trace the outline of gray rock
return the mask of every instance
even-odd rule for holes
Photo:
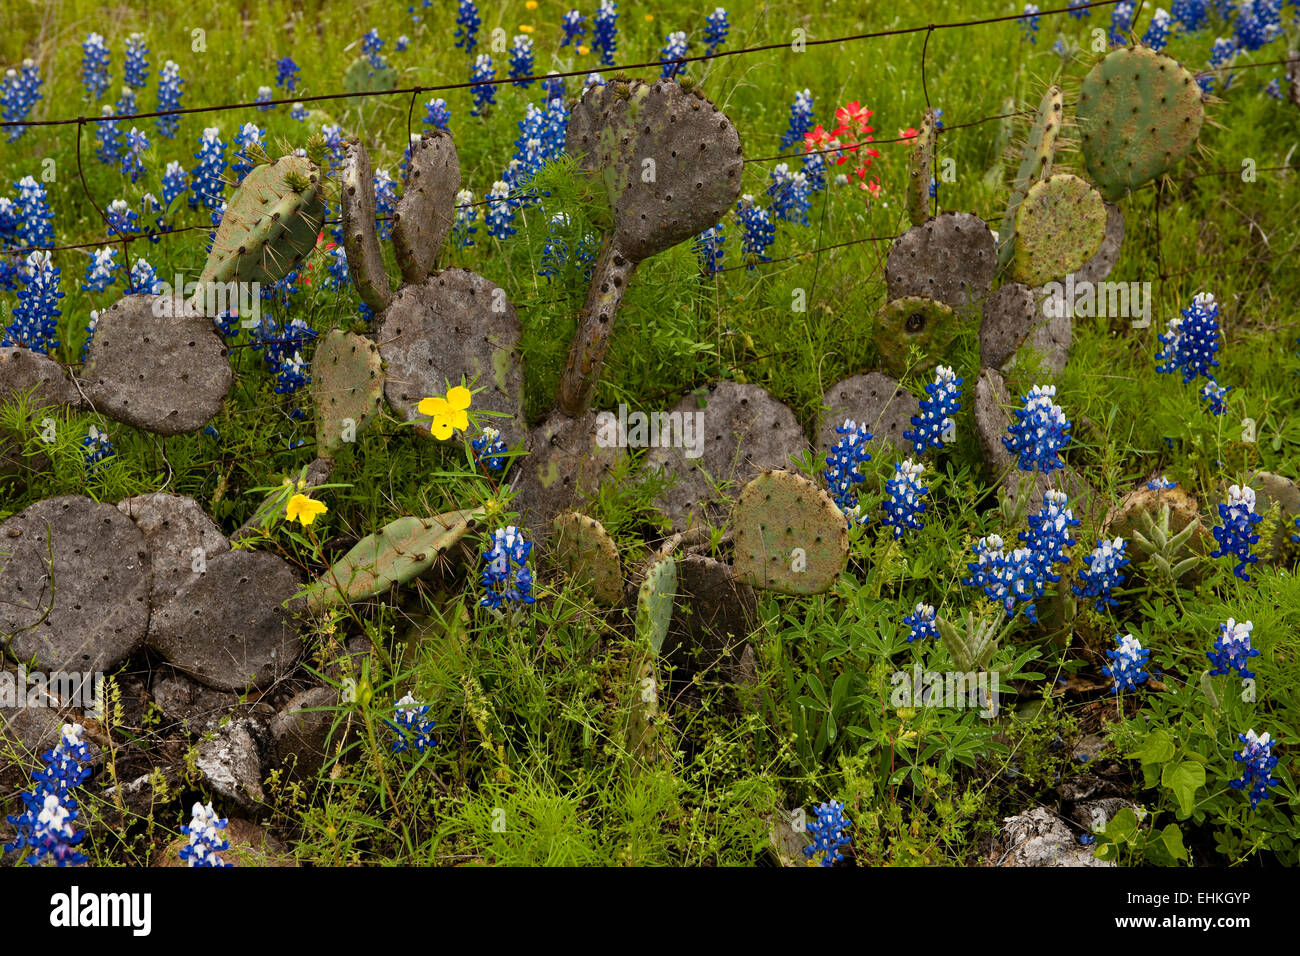
[[[150,689],[153,701],[166,717],[179,723],[191,733],[203,733],[211,730],[238,706],[239,698],[235,693],[216,690],[191,679],[183,674],[160,672]]]
[[[274,554],[238,550],[217,554],[208,564],[208,572],[184,584],[169,601],[154,610],[149,629],[149,643],[173,664],[204,683],[220,690],[242,691],[249,687],[263,687],[289,670],[301,653],[302,643],[294,619],[297,601],[286,607],[300,587],[291,565]]]
[[[272,721],[270,727],[276,764],[286,768],[299,779],[312,779],[319,773],[326,759],[330,732],[339,716],[337,709],[323,710],[318,708],[338,708],[338,693],[333,687],[316,687],[295,695]]]
[[[552,520],[561,512],[578,508],[584,498],[595,495],[601,484],[617,466],[624,454],[620,447],[601,447],[597,441],[597,414],[592,412],[575,419],[554,411],[545,421],[530,432],[527,442],[529,454],[519,462],[514,505],[522,514],[521,523],[537,537],[550,535]]]
[[[896,240],[888,255],[885,272],[889,301],[914,296],[940,301],[959,312],[971,309],[987,296],[991,288],[996,268],[996,243],[986,223],[978,217],[967,213],[945,212],[921,225],[913,227]]]
[[[183,585],[206,572],[206,562],[216,555],[229,550],[229,543],[215,523],[193,498],[163,493],[149,493],[125,499],[118,503],[117,509],[132,519],[143,534],[149,554],[152,569],[151,606],[159,606],[167,600]]]
[[[750,585],[736,581],[729,566],[704,556],[689,555],[679,559],[677,569],[677,596],[663,654],[694,671],[709,671],[711,677],[730,683],[743,683],[745,675],[741,657],[757,621],[757,595]]]
[[[192,313],[179,299],[173,300],[170,317],[154,307],[163,298],[151,295],[128,295],[102,313],[82,371],[85,393],[97,410],[111,418],[160,435],[174,435],[198,430],[218,413],[233,381],[225,344],[209,319]]]
[[[702,414],[701,457],[689,458],[684,447],[651,448],[645,461],[648,468],[678,479],[655,500],[677,531],[700,521],[713,522],[722,517],[719,509],[737,495],[740,487],[764,469],[791,469],[791,461],[808,449],[807,441],[791,410],[758,386],[724,381],[713,387],[703,408],[694,394],[685,396],[669,413]]]
[[[830,387],[822,398],[822,405],[827,407],[821,418],[818,436],[819,459],[824,459],[841,437],[835,430],[848,418],[867,426],[874,439],[867,445],[873,457],[905,454],[912,446],[902,435],[913,427],[910,419],[921,414],[920,401],[896,380],[880,372],[871,372],[846,379]]]
[[[266,730],[258,722],[248,718],[239,718],[218,727],[197,745],[196,767],[213,793],[246,810],[251,810],[266,800],[262,785],[263,772],[262,741]]]
[[[1076,833],[1055,814],[1046,808],[1041,807],[1006,819],[1000,835],[1001,853],[996,865],[1010,867],[1108,867],[1116,864],[1095,859],[1092,848],[1080,844]]]
[[[985,300],[980,331],[980,362],[983,367],[1002,368],[1026,340],[1042,317],[1033,289],[1020,283],[1008,282],[1001,286]]]
[[[144,537],[134,523],[112,506],[79,496],[61,496],[40,501],[0,525],[0,581],[4,582],[4,600],[0,602],[0,640],[7,639],[10,653],[18,660],[34,660],[42,671],[109,671],[141,645],[149,617],[150,566]]]
[[[82,402],[79,392],[61,365],[44,355],[25,348],[7,347],[0,349],[0,404],[11,402],[20,394],[28,395],[27,404],[33,411],[52,406],[79,407]]]

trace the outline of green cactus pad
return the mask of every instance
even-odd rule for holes
[[[925,223],[929,217],[930,205],[930,188],[937,145],[937,133],[936,114],[933,108],[926,109],[910,158],[910,175],[906,195],[906,202],[909,219],[915,227]]]
[[[891,376],[901,379],[908,370],[908,352],[914,344],[921,349],[922,357],[912,371],[930,369],[945,359],[960,326],[960,320],[951,308],[941,302],[916,296],[909,296],[889,301],[876,316],[873,340],[877,350],[880,366]]]
[[[456,214],[455,201],[461,181],[457,152],[451,134],[441,130],[432,130],[413,143],[402,194],[397,203],[392,237],[398,265],[406,282],[420,282],[433,272],[438,253],[455,220]]]
[[[395,89],[397,82],[397,72],[388,62],[386,58],[378,56],[379,66],[375,66],[365,57],[358,57],[350,63],[343,76],[343,89],[350,94],[367,94]],[[357,95],[347,101],[354,108],[365,105],[368,97]]]
[[[1099,250],[1105,237],[1107,213],[1102,197],[1086,182],[1068,173],[1058,173],[1032,187],[1016,212],[1016,243],[1013,258],[1013,270],[1016,281],[1032,286],[1039,286],[1078,270]]]
[[[1171,58],[1143,47],[1115,50],[1098,62],[1082,81],[1076,112],[1086,170],[1105,199],[1113,201],[1174,168],[1195,146],[1204,118],[1201,90],[1193,75]]]
[[[272,283],[284,277],[314,249],[324,220],[324,204],[320,170],[307,158],[289,154],[270,164],[257,165],[245,178],[228,203],[199,282],[201,287],[212,282]]]
[[[316,350],[311,364],[312,390],[316,413],[316,441],[318,454],[332,456],[342,449],[345,443],[361,433],[379,413],[383,400],[384,374],[377,346],[369,338],[335,329],[327,333]],[[344,438],[349,421],[352,438]]]
[[[376,207],[371,160],[363,145],[356,139],[345,146],[342,171],[341,202],[343,241],[350,277],[363,302],[377,314],[385,309],[393,297],[376,232]]]
[[[602,605],[611,606],[619,604],[624,596],[622,575],[618,550],[612,538],[599,521],[577,512],[568,512],[557,517],[554,522],[555,533],[551,546],[557,562],[574,582],[581,586],[589,588],[595,600]]]
[[[736,579],[757,587],[792,594],[813,594],[827,591],[848,564],[848,527],[846,519],[828,495],[805,477],[784,471],[766,471],[743,488],[733,516]]]
[[[977,216],[967,213],[946,212],[908,230],[893,243],[887,256],[885,275],[889,300],[917,296],[938,301],[955,310],[964,311],[977,305],[990,293],[995,273],[995,242],[987,224]]]
[[[1062,128],[1064,113],[1064,99],[1060,87],[1052,86],[1047,91],[1040,102],[1026,142],[1012,187],[999,236],[998,253],[998,269],[1003,270],[1010,264],[1014,247],[1014,228],[1016,212],[1031,186],[1047,177],[1055,158],[1056,144]]]
[[[677,584],[677,565],[675,556],[667,556],[656,561],[650,566],[638,591],[635,624],[638,642],[649,648],[654,655],[659,655],[672,620]]]
[[[389,523],[376,533],[365,537],[320,577],[307,591],[309,609],[318,612],[341,600],[350,603],[381,595],[395,584],[408,583],[432,567],[435,561],[476,527],[483,514],[482,510],[463,510],[424,518],[406,516]]]

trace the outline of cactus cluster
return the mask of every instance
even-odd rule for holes
[[[1041,99],[1026,141],[1012,186],[999,236],[998,253],[998,268],[1003,271],[1010,265],[1015,244],[1014,227],[1018,208],[1032,186],[1050,174],[1064,120],[1064,98],[1060,87],[1051,86]]]
[[[636,602],[635,627],[638,643],[648,648],[653,655],[658,655],[662,649],[672,620],[677,589],[677,560],[675,556],[669,555],[654,560],[647,570],[644,579],[639,588]]]

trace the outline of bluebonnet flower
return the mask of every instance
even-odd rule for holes
[[[561,212],[551,217],[548,226],[548,235],[537,271],[538,275],[546,277],[549,281],[552,276],[559,274],[570,261],[570,247],[573,246],[573,256],[579,264],[584,265],[584,277],[589,278],[593,268],[596,242],[593,236],[587,235],[575,243],[566,237],[571,225],[567,213]]]
[[[275,81],[276,86],[282,88],[288,92],[295,92],[300,69],[290,55],[277,60],[277,73]]]
[[[302,357],[300,352],[296,351],[290,356],[286,356],[279,361],[274,370],[276,381],[274,391],[278,394],[286,395],[291,394],[309,385],[311,381],[309,365]]]
[[[445,130],[449,128],[450,118],[450,112],[444,99],[440,97],[435,97],[426,104],[426,114],[423,125]]]
[[[1020,533],[1019,538],[1029,553],[1029,560],[1033,568],[1036,587],[1036,596],[1041,596],[1043,584],[1059,582],[1059,575],[1052,570],[1056,564],[1068,563],[1069,558],[1064,549],[1075,546],[1076,542],[1070,535],[1069,529],[1080,524],[1080,519],[1074,517],[1066,493],[1050,488],[1044,493],[1042,503],[1038,512],[1027,517],[1028,530]]]
[[[409,38],[402,33],[395,42],[395,52],[401,53],[406,51],[409,45]]]
[[[1208,12],[1206,6],[1206,0],[1172,0],[1170,11],[1172,18],[1181,24],[1185,32],[1195,32],[1206,26],[1208,19]]]
[[[844,805],[833,800],[828,803],[823,803],[815,809],[815,819],[806,826],[813,839],[812,844],[803,848],[803,853],[811,859],[820,855],[820,865],[827,868],[844,859],[839,849],[847,845],[852,841],[845,831],[853,824],[843,813]]]
[[[532,85],[533,80],[528,78],[532,75],[534,68],[534,62],[533,43],[532,39],[524,35],[517,35],[513,38],[510,52],[510,77],[514,85],[527,88]]]
[[[1068,7],[1068,15],[1074,19],[1081,19],[1090,17],[1090,10],[1088,6],[1089,0],[1070,0]]]
[[[129,175],[131,182],[136,182],[140,173],[144,172],[145,168],[141,157],[143,153],[149,146],[149,141],[143,132],[133,126],[127,135],[126,144],[126,149],[122,157],[121,171],[123,175]]]
[[[1260,656],[1260,650],[1251,647],[1250,633],[1253,629],[1253,622],[1247,621],[1238,623],[1230,617],[1226,622],[1219,624],[1219,633],[1212,650],[1206,652],[1207,658],[1215,666],[1208,672],[1212,675],[1225,675],[1234,669],[1243,680],[1255,677],[1254,672],[1248,670],[1247,665],[1250,658]]]
[[[1241,752],[1234,752],[1234,760],[1244,764],[1242,777],[1228,782],[1233,789],[1248,791],[1252,809],[1257,809],[1260,802],[1271,798],[1268,789],[1277,785],[1278,781],[1271,776],[1271,771],[1277,766],[1278,758],[1272,755],[1273,742],[1267,732],[1257,737],[1253,728],[1242,734],[1238,734],[1239,741],[1244,745]]]
[[[565,35],[561,44],[562,48],[572,43],[576,45],[579,38],[585,35],[585,18],[576,8],[565,13],[562,19],[562,26]]]
[[[937,366],[935,381],[924,386],[928,397],[920,401],[921,415],[911,417],[913,429],[904,431],[903,437],[913,443],[916,455],[921,455],[929,448],[941,449],[952,436],[955,425],[952,417],[961,407],[959,400],[963,379],[956,376],[951,367]]]
[[[912,614],[904,618],[903,623],[909,627],[910,631],[907,639],[909,643],[928,638],[937,639],[939,635],[936,622],[936,611],[933,606],[922,603],[917,603]]]
[[[1270,42],[1281,33],[1280,16],[1281,4],[1264,0],[1242,0],[1235,23],[1234,29],[1237,45],[1242,49],[1254,52]]]
[[[693,247],[699,261],[701,272],[707,275],[719,271],[724,255],[725,236],[722,229],[721,223],[703,231],[695,237]]]
[[[186,174],[182,165],[175,161],[170,161],[166,167],[161,180],[163,193],[162,204],[165,209],[170,209],[175,200],[187,189]]]
[[[361,50],[363,54],[373,69],[381,69],[385,64],[384,58],[380,55],[380,51],[384,45],[384,41],[380,37],[377,29],[372,28],[363,37]]]
[[[350,278],[345,250],[343,246],[335,244],[326,252],[327,262],[327,274],[329,278],[330,288],[337,290],[345,289],[350,282]]]
[[[1115,5],[1112,9],[1109,38],[1113,44],[1121,45],[1126,43],[1128,39],[1128,33],[1131,27],[1134,13],[1134,3],[1126,0]]]
[[[109,203],[105,210],[109,230],[112,234],[123,237],[135,234],[138,214],[124,199],[116,199]]]
[[[811,191],[816,192],[825,189],[827,184],[826,177],[826,164],[825,155],[820,153],[812,153],[805,156],[803,160],[803,171]]]
[[[842,425],[836,427],[836,433],[842,436],[833,447],[823,470],[829,493],[837,506],[849,520],[864,523],[869,519],[861,513],[856,486],[866,480],[860,472],[860,466],[872,458],[866,447],[873,437],[864,424],[860,425],[851,419],[846,419]]]
[[[1163,474],[1157,478],[1149,480],[1146,486],[1148,490],[1159,490],[1157,491],[1168,490],[1177,487],[1177,482],[1168,480]]]
[[[118,121],[114,119],[106,120],[95,123],[96,157],[103,165],[116,165],[121,158],[123,143]],[[101,116],[106,117],[114,115],[114,108],[107,103],[101,106]]]
[[[1124,577],[1122,568],[1131,562],[1125,554],[1127,541],[1120,537],[1109,540],[1103,539],[1084,562],[1085,567],[1079,573],[1080,584],[1072,585],[1073,593],[1077,596],[1093,600],[1095,611],[1102,612],[1108,606],[1115,606],[1119,603],[1112,595],[1112,591],[1123,583]]]
[[[582,92],[584,93],[593,86],[601,86],[605,85],[605,81],[599,72],[590,72],[584,79],[583,88]]]
[[[456,47],[463,47],[466,54],[473,54],[477,43],[477,33],[480,27],[481,23],[477,8],[473,0],[460,0],[456,19],[457,29],[454,34]]]
[[[813,127],[814,98],[810,90],[806,88],[796,93],[794,101],[790,107],[790,114],[787,130],[783,135],[780,144],[782,150],[786,149],[793,145],[803,142],[805,134]]]
[[[94,337],[100,315],[100,311],[96,310],[92,310],[89,315],[87,326],[87,334],[82,346],[80,356],[80,361],[84,363]]]
[[[497,429],[489,427],[482,427],[479,436],[471,441],[472,450],[475,463],[492,471],[499,471],[503,469],[505,464],[505,456],[509,450],[506,444],[500,437],[500,433]]]
[[[34,60],[28,58],[23,60],[20,70],[11,68],[5,71],[2,92],[0,92],[0,111],[5,122],[13,122],[25,119],[37,100],[43,98],[39,91],[42,84],[38,68]],[[7,138],[8,142],[14,142],[25,132],[26,126],[19,125],[8,128]]]
[[[475,104],[470,115],[481,116],[487,108],[492,106],[495,102],[496,85],[491,83],[471,87]],[[479,54],[476,59],[471,72],[471,82],[494,80],[496,74],[496,70],[491,57],[486,54]]]
[[[1243,581],[1251,580],[1245,570],[1248,564],[1257,563],[1258,557],[1250,552],[1251,546],[1259,541],[1259,535],[1252,532],[1254,527],[1263,517],[1255,513],[1256,499],[1255,491],[1248,486],[1231,485],[1228,491],[1227,502],[1217,506],[1222,524],[1211,529],[1219,547],[1209,555],[1213,558],[1232,556],[1239,559],[1232,573]]]
[[[494,201],[487,203],[483,218],[489,235],[494,238],[502,240],[517,232],[514,223],[515,213],[508,199],[510,192],[510,185],[498,179],[493,185],[486,198]]]
[[[1021,17],[1018,21],[1023,34],[1022,39],[1027,39],[1032,43],[1036,43],[1036,36],[1041,24],[1040,8],[1036,4],[1030,3],[1025,6]]]
[[[142,257],[136,257],[132,264],[128,279],[129,292],[135,294],[159,294],[161,284],[157,277],[154,269],[148,261]]]
[[[908,459],[900,463],[895,462],[895,475],[886,483],[887,499],[883,504],[882,523],[893,528],[894,539],[901,538],[907,529],[920,530],[924,527],[919,516],[926,511],[927,505],[920,499],[926,495],[929,488],[920,484],[920,478],[924,470],[924,464]]]
[[[1162,8],[1158,8],[1152,16],[1149,26],[1142,38],[1142,43],[1154,50],[1158,51],[1163,49],[1167,42],[1171,20],[1170,14]]]
[[[613,66],[617,45],[618,36],[617,19],[618,15],[617,4],[611,0],[601,0],[599,8],[593,19],[593,48],[601,53],[601,66]]]
[[[229,850],[229,843],[218,832],[226,828],[228,820],[218,817],[211,804],[204,805],[196,802],[193,807],[190,825],[180,827],[181,833],[189,838],[187,845],[181,848],[178,855],[180,860],[191,867],[228,867],[233,865],[225,862],[218,854]]]
[[[556,99],[563,101],[565,94],[565,79],[552,71],[542,80],[543,102],[549,106]]]
[[[18,301],[12,311],[12,320],[0,339],[0,347],[21,346],[37,352],[47,353],[58,345],[57,320],[61,313],[56,304],[65,294],[59,290],[60,270],[52,265],[50,251],[31,252],[18,271],[19,279],[25,284],[18,294]]]
[[[332,171],[342,165],[346,144],[340,124],[323,124],[321,130],[321,134],[329,153],[329,165]]]
[[[807,225],[808,221],[808,212],[811,206],[811,190],[806,175],[801,171],[791,173],[788,164],[783,162],[774,167],[770,175],[771,182],[767,191],[778,218],[784,221],[796,222]]]
[[[126,40],[126,49],[124,67],[124,81],[129,87],[142,88],[147,85],[148,71],[149,64],[148,59],[149,49],[144,36],[137,32],[129,34]]]
[[[87,435],[82,442],[85,460],[87,465],[94,465],[99,463],[115,454],[115,448],[105,432],[101,431],[97,426],[91,425]]]
[[[16,185],[18,191],[17,210],[20,224],[16,238],[21,247],[37,247],[54,245],[53,218],[45,187],[29,175],[20,179]]]
[[[460,248],[468,247],[474,244],[472,236],[477,232],[477,228],[474,224],[478,218],[477,206],[472,205],[474,201],[474,196],[471,190],[460,190],[456,197],[456,216],[452,229],[452,239]]]
[[[395,212],[397,203],[396,184],[386,169],[379,169],[374,173],[373,180],[375,198],[376,220],[376,228],[380,239],[387,239],[391,237],[393,225],[392,218]]]
[[[91,261],[87,266],[85,282],[82,286],[83,291],[101,292],[115,282],[115,272],[119,267],[115,259],[115,249],[111,246],[106,246],[93,253]]]
[[[1015,615],[1017,602],[1023,603],[1026,619],[1037,622],[1035,602],[1043,594],[1044,582],[1039,575],[1037,562],[1028,548],[1018,548],[1007,554],[1002,538],[995,534],[980,539],[972,548],[977,560],[966,565],[971,574],[962,580],[965,585],[980,589],[986,597],[1000,605],[1006,614]]]
[[[255,103],[262,104],[257,107],[259,111],[269,111],[274,108],[270,101],[274,98],[274,92],[272,88],[268,86],[263,85],[258,87],[254,99]]]
[[[531,594],[533,581],[527,562],[532,545],[515,526],[495,530],[492,548],[482,555],[485,565],[482,575],[482,583],[486,593],[479,603],[483,606],[497,610],[503,603],[513,602],[523,604],[534,603],[535,599]]]
[[[254,164],[248,155],[250,147],[263,146],[264,131],[254,123],[249,122],[242,125],[236,134],[234,141],[236,151],[230,168],[237,185],[242,182],[245,176],[254,169]]]
[[[1036,385],[1023,397],[1024,407],[1015,410],[1017,422],[1011,425],[1002,440],[1008,451],[1018,456],[1018,468],[1023,471],[1036,471],[1046,474],[1065,465],[1058,455],[1068,442],[1071,423],[1067,420],[1061,407],[1053,402],[1057,389],[1052,385],[1044,386]]]
[[[756,206],[752,195],[745,193],[737,204],[736,217],[742,229],[741,250],[749,269],[753,270],[758,262],[771,261],[766,251],[775,240],[775,226],[767,209]]]
[[[1102,672],[1114,680],[1112,692],[1117,694],[1126,690],[1135,690],[1139,684],[1145,683],[1150,675],[1143,667],[1150,657],[1150,651],[1143,649],[1141,643],[1130,634],[1122,635],[1116,635],[1117,649],[1104,652],[1114,663],[1102,668]]]
[[[81,45],[83,53],[81,68],[81,79],[90,99],[94,100],[99,99],[110,84],[109,63],[109,53],[105,45],[103,36],[92,31]]]
[[[1224,387],[1217,384],[1214,380],[1210,378],[1202,387],[1199,393],[1201,400],[1209,402],[1210,410],[1213,415],[1218,416],[1226,413],[1226,404],[1225,399],[1230,387]]]
[[[671,79],[684,69],[685,64],[670,62],[686,56],[688,52],[687,38],[684,31],[675,31],[666,35],[665,44],[661,51],[659,59],[664,65],[661,71],[661,79]]]
[[[394,753],[406,752],[413,746],[421,756],[426,750],[438,745],[431,735],[437,722],[432,719],[426,719],[430,709],[430,705],[421,704],[409,693],[395,704],[396,714],[395,721],[385,721],[396,732],[391,744]]]
[[[706,18],[706,26],[704,39],[707,46],[706,55],[712,55],[725,40],[729,32],[730,26],[728,18],[728,13],[724,8],[718,7]]]
[[[1265,94],[1274,99],[1282,99],[1282,94],[1279,77],[1274,76],[1264,88]]]
[[[180,78],[179,65],[168,59],[161,70],[157,94],[157,112],[181,109],[181,88],[184,81]],[[159,134],[165,138],[174,138],[179,126],[179,116],[158,116],[155,122]]]
[[[1221,83],[1221,88],[1225,90],[1232,84],[1233,76],[1231,72],[1223,74],[1222,68],[1228,65],[1236,55],[1238,51],[1236,45],[1232,39],[1220,37],[1215,39],[1211,49],[1209,65],[1212,71],[1198,75],[1197,80],[1203,91],[1208,93],[1213,91],[1217,83]]]
[[[23,860],[32,867],[50,859],[59,867],[81,865],[88,859],[74,848],[84,839],[85,831],[77,831],[74,825],[79,815],[78,804],[72,793],[91,776],[89,747],[81,738],[84,728],[79,724],[62,724],[58,743],[41,756],[44,767],[33,775],[34,790],[22,795],[24,813],[6,818],[17,830],[14,841],[4,846],[4,852],[32,850]]]
[[[131,115],[137,113],[137,104],[135,92],[132,88],[127,86],[122,87],[118,98],[113,107],[113,113],[120,116]]]
[[[226,144],[221,140],[219,129],[210,126],[203,131],[198,152],[194,154],[199,161],[191,172],[191,190],[187,201],[192,210],[200,208],[215,209],[221,202],[225,184],[223,178],[226,167]]]

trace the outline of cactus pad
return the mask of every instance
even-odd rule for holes
[[[848,527],[845,517],[825,492],[802,476],[783,471],[766,471],[743,488],[733,515],[736,578],[755,587],[791,594],[816,594],[828,590],[848,563]]]
[[[314,249],[324,220],[324,205],[320,171],[308,158],[289,154],[270,164],[259,164],[248,173],[227,205],[199,281],[200,286],[213,282],[272,283],[284,277]]]
[[[225,344],[209,319],[197,316],[178,298],[165,303],[159,295],[127,295],[101,314],[81,375],[85,393],[98,411],[111,418],[160,435],[172,435],[196,431],[217,414],[233,382]]]
[[[1042,318],[1039,303],[1040,296],[1030,287],[1020,283],[1008,282],[999,287],[984,303],[980,333],[980,363],[982,367],[1001,368],[1012,358]]]
[[[662,649],[672,619],[677,586],[677,560],[673,555],[657,559],[648,569],[638,591],[635,621],[637,639],[639,643],[649,648],[652,654],[658,655]]]
[[[943,303],[926,298],[911,296],[888,301],[876,316],[873,338],[881,367],[892,376],[900,378],[908,371],[909,349],[915,344],[921,351],[921,357],[912,371],[919,371],[934,367],[946,358],[950,347],[959,330],[960,320],[953,310]]]
[[[315,352],[312,362],[312,391],[316,413],[316,441],[318,454],[334,456],[345,444],[345,425],[350,419],[354,434],[359,435],[380,412],[383,399],[384,376],[377,346],[366,337],[335,329],[326,334]]]
[[[492,420],[508,446],[522,439],[523,366],[518,352],[521,326],[514,308],[499,287],[476,273],[452,267],[420,283],[401,288],[379,321],[376,333],[387,372],[385,391],[389,402],[405,421],[429,421],[417,411],[421,399],[445,394],[449,386],[484,387],[474,395],[473,408],[505,412],[511,417]],[[427,423],[416,430],[425,437],[432,437]]]
[[[206,573],[206,562],[229,549],[229,543],[218,527],[193,498],[158,492],[134,496],[118,503],[117,510],[132,519],[143,534],[152,570],[151,603],[158,608],[184,585]]]
[[[452,227],[456,216],[455,200],[461,181],[457,152],[451,134],[441,130],[427,131],[417,143],[413,141],[403,191],[396,207],[392,237],[398,265],[406,282],[422,282],[433,270],[439,250]]]
[[[26,402],[28,408],[34,412],[43,408],[60,405],[77,408],[82,402],[76,387],[59,364],[43,354],[19,347],[0,347],[0,404],[12,401],[20,394],[28,395]]]
[[[1083,281],[1094,283],[1099,283],[1107,279],[1120,257],[1126,227],[1123,213],[1119,206],[1113,203],[1106,203],[1106,219],[1103,240],[1099,249],[1075,274],[1076,283]]]
[[[551,545],[557,561],[571,578],[581,586],[589,587],[595,600],[602,605],[614,606],[623,600],[623,581],[618,550],[612,538],[598,520],[576,512],[568,512],[557,517],[554,522],[555,534]]]
[[[757,595],[750,585],[737,581],[728,565],[700,555],[687,555],[678,561],[678,598],[665,653],[693,672],[704,672],[720,667],[723,678],[731,684],[742,681],[742,649],[757,623]]]
[[[1106,200],[1116,201],[1130,191],[1171,170],[1193,149],[1204,120],[1201,89],[1191,74],[1171,58],[1141,46],[1112,51],[1095,65],[1082,82],[1076,111],[1087,172]]]
[[[1068,173],[1059,173],[1031,187],[1016,213],[1013,269],[1016,280],[1033,287],[1061,278],[1083,266],[1100,248],[1105,237],[1107,214],[1102,197],[1088,183]]]
[[[702,521],[717,521],[723,517],[719,505],[734,498],[735,490],[727,486],[747,481],[763,469],[789,467],[791,458],[802,454],[808,443],[792,411],[757,385],[721,382],[713,388],[703,405],[695,394],[688,395],[671,409],[668,416],[679,415],[684,427],[689,419],[697,448],[693,451],[682,442],[650,449],[645,466],[676,478],[676,483],[661,492],[655,502],[677,530]],[[629,427],[629,443],[635,438]]]
[[[960,312],[983,300],[991,288],[995,270],[995,242],[986,222],[971,214],[947,212],[907,231],[891,247],[886,264],[885,274],[889,299],[899,299],[914,296],[936,300]]]
[[[365,104],[367,97],[359,95],[395,89],[397,82],[397,72],[384,57],[378,56],[379,65],[375,66],[365,57],[358,57],[351,62],[345,71],[343,78],[343,90],[355,96],[348,101],[352,107],[359,107]]]
[[[824,459],[842,436],[835,431],[847,418],[865,426],[874,437],[867,446],[873,456],[893,454],[904,455],[911,447],[902,434],[912,428],[911,417],[921,415],[919,400],[895,379],[876,371],[848,378],[830,387],[823,396],[822,404],[827,410],[822,414],[818,434],[819,463],[824,463]]]
[[[580,503],[583,498],[596,494],[601,484],[618,464],[624,453],[617,446],[602,446],[598,440],[596,413],[590,412],[579,418],[571,418],[556,411],[529,433],[527,441],[528,456],[519,462],[518,492],[513,504],[521,512],[523,524],[537,534],[548,530],[554,517]]]
[[[934,108],[927,108],[915,140],[910,159],[910,170],[906,196],[906,202],[909,218],[914,226],[922,226],[929,219],[930,203],[930,188],[937,145],[937,117]]]
[[[1031,186],[1047,177],[1055,158],[1056,144],[1063,125],[1064,100],[1060,87],[1051,86],[1040,101],[1012,186],[998,241],[998,269],[1005,269],[1011,262],[1015,236],[1014,227],[1017,210]]]
[[[343,239],[350,277],[364,303],[377,314],[386,308],[392,296],[376,231],[376,206],[372,168],[368,153],[358,140],[351,140],[345,148],[340,187]]]

